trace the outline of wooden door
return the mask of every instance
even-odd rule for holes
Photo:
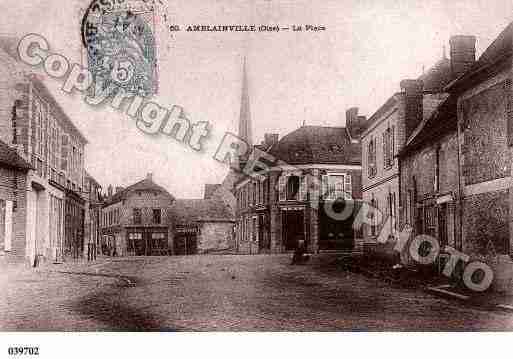
[[[282,219],[283,227],[282,227],[285,250],[295,250],[298,246],[299,240],[304,240],[305,236],[304,229],[304,212],[300,210],[292,210],[288,211],[282,211],[283,218]]]

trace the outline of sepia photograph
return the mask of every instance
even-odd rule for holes
[[[465,341],[477,343],[493,331],[495,340],[513,330],[513,1],[504,0],[297,0],[46,0],[34,1],[0,0],[0,351],[6,358],[67,356],[81,346],[79,357],[140,357],[149,346],[152,355],[199,356],[216,355],[218,346],[242,353],[250,346],[271,356],[303,357],[340,355],[340,346],[357,346],[348,355],[373,348],[373,355],[412,356],[388,343],[389,334],[400,343],[411,337],[416,348],[440,340],[439,351]],[[183,352],[172,352],[174,346],[184,346]],[[468,356],[483,357],[470,349]]]

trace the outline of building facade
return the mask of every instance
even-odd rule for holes
[[[19,250],[15,252],[17,257],[24,258],[34,264],[39,258],[61,262],[66,255],[72,255],[73,247],[65,245],[71,241],[65,232],[66,198],[81,197],[83,186],[84,151],[87,141],[63,110],[41,80],[37,77],[21,70],[15,60],[6,51],[0,50],[0,72],[2,76],[0,87],[0,140],[17,150],[18,154],[31,164],[32,169],[28,172],[24,187],[19,189],[26,194],[25,203],[20,203],[26,210],[25,235],[16,238],[19,243],[14,244]],[[80,222],[73,222],[73,226],[80,226]],[[2,42],[2,46],[9,48],[8,44]],[[84,228],[72,228],[77,232]]]
[[[101,245],[103,254],[118,256],[151,255],[168,255],[173,253],[173,218],[171,208],[175,199],[169,192],[153,181],[152,174],[148,174],[146,178],[126,188],[117,187],[114,194],[111,187],[102,207],[101,214],[101,230],[102,236]]]
[[[84,256],[91,260],[95,259],[100,250],[100,240],[101,236],[100,225],[100,218],[102,202],[101,186],[86,170],[84,183],[84,187],[86,202],[86,208],[84,222],[84,235],[86,244],[84,248]]]
[[[314,253],[324,250],[344,250],[353,251],[361,249],[361,239],[353,230],[352,226],[356,210],[342,219],[336,216],[350,204],[361,200],[361,175],[359,131],[365,118],[348,118],[348,127],[336,127],[304,126],[278,140],[277,135],[268,135],[263,143],[258,148],[264,151],[281,163],[260,177],[242,177],[235,185],[235,196],[237,200],[237,224],[236,231],[238,252],[247,254],[268,253],[279,253],[295,250],[298,246],[299,241],[305,241],[308,251]]]
[[[414,234],[426,234],[438,239],[443,252],[446,245],[462,251],[460,212],[461,214],[459,172],[459,151],[457,131],[457,101],[453,95],[447,99],[429,119],[423,123],[419,127],[410,138],[399,155],[400,171],[400,186],[401,210],[398,218],[401,228],[406,224],[412,226]]]
[[[25,249],[26,225],[27,218],[26,207],[26,193],[25,191],[28,172],[31,168],[30,164],[26,161],[17,153],[16,149],[10,147],[2,141],[0,141],[0,257],[9,262],[17,258],[23,258]]]
[[[219,186],[214,189],[209,185],[205,185],[205,195],[203,199],[177,199],[173,205],[172,210],[175,223],[174,250],[175,255],[203,254],[212,253],[218,254],[235,253],[235,246],[234,225],[235,221],[233,213],[228,205],[215,195],[215,193]]]
[[[459,172],[461,236],[461,249],[464,253],[479,255],[502,254],[512,254],[513,230],[511,216],[513,203],[511,173],[513,134],[512,62],[513,22],[498,36],[466,73],[448,86],[448,91],[457,98],[457,132],[459,147]]]
[[[402,152],[408,141],[418,130],[448,98],[449,94],[444,90],[445,86],[462,74],[471,66],[475,57],[475,38],[466,36],[460,36],[451,38],[451,59],[444,57],[418,79],[401,81],[401,91],[391,96],[385,104],[381,106],[369,120],[362,136],[363,190],[363,201],[380,210],[385,219],[393,216],[394,221],[382,221],[388,225],[391,231],[397,230],[400,222],[400,216],[404,213],[403,219],[409,218],[413,220],[410,213],[406,214],[406,209],[414,205],[408,203],[407,194],[400,190],[408,183],[415,182],[413,175],[405,174],[405,178],[401,180],[401,171],[398,154]],[[364,235],[367,242],[374,243],[381,230],[381,223],[370,226],[365,226]]]

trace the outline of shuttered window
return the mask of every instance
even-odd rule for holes
[[[348,200],[352,199],[352,179],[350,174],[347,174],[343,177],[345,177],[344,188],[345,199],[349,199]]]
[[[377,173],[376,162],[376,147],[375,140],[371,139],[369,143],[367,151],[368,151],[367,157],[368,175],[369,178],[375,177]]]
[[[322,175],[322,196],[324,200],[351,199],[352,190],[352,186],[351,175],[344,173],[333,173],[333,174]]]
[[[322,176],[321,185],[321,198],[326,199],[328,196],[328,175],[324,175]]]
[[[299,198],[299,200],[303,201],[307,200],[307,196],[308,182],[307,176],[301,176],[300,179]]]
[[[278,188],[279,190],[279,201],[285,201],[286,199],[285,187],[286,187],[287,176],[282,174],[279,178]]]

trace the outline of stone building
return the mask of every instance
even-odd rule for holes
[[[398,229],[400,214],[406,220],[413,221],[414,217],[408,209],[416,206],[416,200],[409,197],[405,187],[419,179],[409,172],[402,175],[398,156],[408,142],[441,105],[447,101],[449,95],[445,92],[444,87],[467,70],[472,64],[472,57],[475,57],[475,39],[471,37],[458,36],[451,39],[451,60],[444,56],[430,69],[417,79],[400,81],[401,91],[393,95],[370,117],[362,136],[362,154],[363,174],[362,180],[363,190],[363,200],[381,211],[386,219],[391,216],[397,220],[387,222],[391,231]],[[374,243],[381,229],[379,225],[365,226],[364,235],[367,242]],[[426,176],[433,185],[433,178],[428,174],[427,169],[416,168],[427,172],[417,176]],[[429,215],[427,221],[433,221]]]
[[[455,96],[450,96],[435,112],[431,117],[421,123],[398,155],[400,168],[400,187],[401,209],[398,220],[401,227],[406,224],[412,225],[415,234],[426,234],[437,238],[442,248],[448,245],[458,250],[462,250],[459,216],[460,211],[459,200],[459,174],[456,101]]]
[[[174,254],[177,255],[198,254],[215,253],[235,253],[235,247],[234,224],[235,222],[234,215],[230,207],[220,198],[216,196],[215,192],[219,189],[219,185],[205,185],[205,194],[203,199],[177,199],[173,205],[172,209],[175,225]]]
[[[100,230],[100,216],[102,203],[101,186],[86,170],[85,174],[84,185],[84,193],[86,200],[86,208],[84,222],[84,235],[86,244],[84,248],[84,257],[91,259],[95,259],[97,254],[99,254],[101,233]]]
[[[125,188],[117,187],[114,194],[110,185],[107,197],[102,206],[101,216],[102,250],[103,254],[122,256],[145,255],[168,255],[173,253],[173,221],[171,207],[175,199],[168,191],[154,182],[151,172],[146,178]]]
[[[70,212],[65,212],[65,203],[69,203],[75,198],[80,198],[83,187],[84,159],[86,140],[60,106],[42,81],[37,77],[23,70],[14,58],[8,54],[15,53],[12,41],[1,39],[0,44],[0,125],[0,140],[16,150],[31,166],[24,183],[19,183],[19,193],[26,195],[25,203],[18,203],[26,212],[25,235],[16,237],[16,242],[11,244],[18,249],[12,253],[19,258],[24,258],[34,264],[36,257],[60,262],[66,255],[74,253],[76,248],[83,246],[83,228],[80,221],[68,221],[70,232],[65,232],[65,217]],[[75,238],[67,237],[68,233],[75,233]],[[79,206],[79,210],[72,212],[78,215],[83,208]]]
[[[19,155],[15,149],[10,147],[0,140],[0,257],[4,260],[11,261],[16,258],[23,258],[25,250],[26,224],[27,219],[26,204],[26,193],[25,191],[28,172],[31,168],[30,164]]]
[[[513,198],[511,184],[513,132],[512,57],[513,31],[512,22],[492,43],[474,64],[472,54],[459,47],[455,52],[466,58],[469,64],[469,70],[448,86],[447,91],[457,99],[457,134],[459,146],[459,192],[457,196],[461,211],[458,215],[461,222],[461,234],[458,240],[463,251],[470,254],[489,254],[493,252],[501,254],[512,254],[513,228],[511,218]]]
[[[454,74],[453,81],[446,86],[445,91],[450,95],[432,116],[417,127],[400,155],[401,173],[402,222],[412,224],[416,233],[427,233],[438,239],[442,246],[448,245],[469,255],[511,254],[512,233],[510,216],[512,203],[511,188],[511,173],[512,118],[511,113],[512,95],[511,90],[513,25],[510,24],[475,62],[475,38],[468,36],[458,36],[451,38],[451,58],[463,64],[461,71]]]

